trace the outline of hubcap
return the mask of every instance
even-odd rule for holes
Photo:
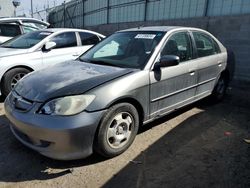
[[[16,74],[12,79],[11,82],[11,87],[13,90],[14,87],[20,79],[26,75],[25,73],[20,73]]]
[[[125,112],[120,112],[122,113],[117,114],[112,120],[109,126],[107,133],[107,141],[110,146],[111,147],[116,149],[119,148],[123,147],[129,140],[131,136],[132,130],[131,131],[132,127],[133,119],[131,115],[129,113]]]

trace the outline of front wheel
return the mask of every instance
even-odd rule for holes
[[[127,150],[134,140],[138,130],[139,124],[139,120],[138,113],[135,107],[128,103],[121,103],[116,105],[115,105],[108,109],[108,110],[104,115],[97,133],[94,146],[94,150],[103,156],[108,157],[113,157],[118,155],[122,153]]]
[[[14,87],[20,79],[30,72],[30,71],[24,68],[15,68],[13,69],[12,69],[5,73],[2,80],[2,94],[6,97]]]

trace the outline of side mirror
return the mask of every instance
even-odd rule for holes
[[[56,43],[52,41],[48,41],[50,42],[46,42],[42,49],[44,51],[49,51],[55,47],[56,47]]]
[[[172,55],[164,55],[166,56],[162,56],[160,59],[159,66],[162,67],[166,67],[175,66],[179,64],[180,62],[180,58],[178,56]]]

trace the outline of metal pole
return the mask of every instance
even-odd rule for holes
[[[66,2],[64,0],[64,29],[65,27],[66,22],[65,24],[66,21]]]
[[[110,10],[109,5],[110,5],[109,0],[107,0],[107,24],[109,24],[109,8]]]
[[[31,16],[33,19],[33,0],[31,0]]]
[[[84,28],[85,24],[85,14],[84,1],[86,0],[82,0],[82,9],[83,7],[82,12],[83,10],[82,17],[82,28]]]
[[[147,21],[147,12],[148,0],[145,0],[145,4],[144,15],[144,21]]]
[[[206,0],[205,2],[204,13],[204,17],[207,17],[208,16],[208,12],[209,0]]]

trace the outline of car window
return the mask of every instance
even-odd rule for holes
[[[179,57],[180,58],[180,62],[188,61],[188,60],[192,59],[192,46],[191,42],[190,37],[186,32],[181,32],[179,33],[173,34],[168,40],[161,53],[161,56],[168,55],[175,55]]]
[[[34,28],[38,30],[39,29],[43,29],[47,28],[47,25],[45,25],[41,23],[34,22],[28,21],[22,21],[23,25],[26,26]]]
[[[193,32],[193,34],[197,49],[197,53],[198,57],[203,57],[213,55],[219,53],[219,46],[216,50],[215,44],[215,41],[209,36],[205,34],[198,32]]]
[[[1,47],[7,48],[11,48],[24,49],[30,48],[37,44],[41,41],[53,33],[49,31],[35,31],[33,32],[27,33],[11,39],[1,45]]]
[[[24,33],[27,33],[38,30],[39,29],[36,29],[32,27],[27,26],[23,26],[23,29]]]
[[[0,24],[0,36],[13,37],[21,34],[21,31],[19,26],[18,25],[10,24]]]
[[[119,32],[112,35],[99,43],[84,54],[80,58],[81,61],[98,64],[103,64],[103,65],[123,67],[132,68],[137,68],[142,69],[145,65],[153,52],[155,48],[159,43],[163,37],[165,33],[164,32],[146,31],[134,31],[136,32],[130,31],[132,32]]]
[[[99,43],[100,39],[95,34],[84,32],[79,32],[79,33],[81,40],[82,45],[94,45],[98,43]]]
[[[62,48],[73,47],[77,46],[77,42],[75,32],[64,32],[66,33],[62,33],[57,35],[50,40],[56,43],[56,47],[54,48]]]

